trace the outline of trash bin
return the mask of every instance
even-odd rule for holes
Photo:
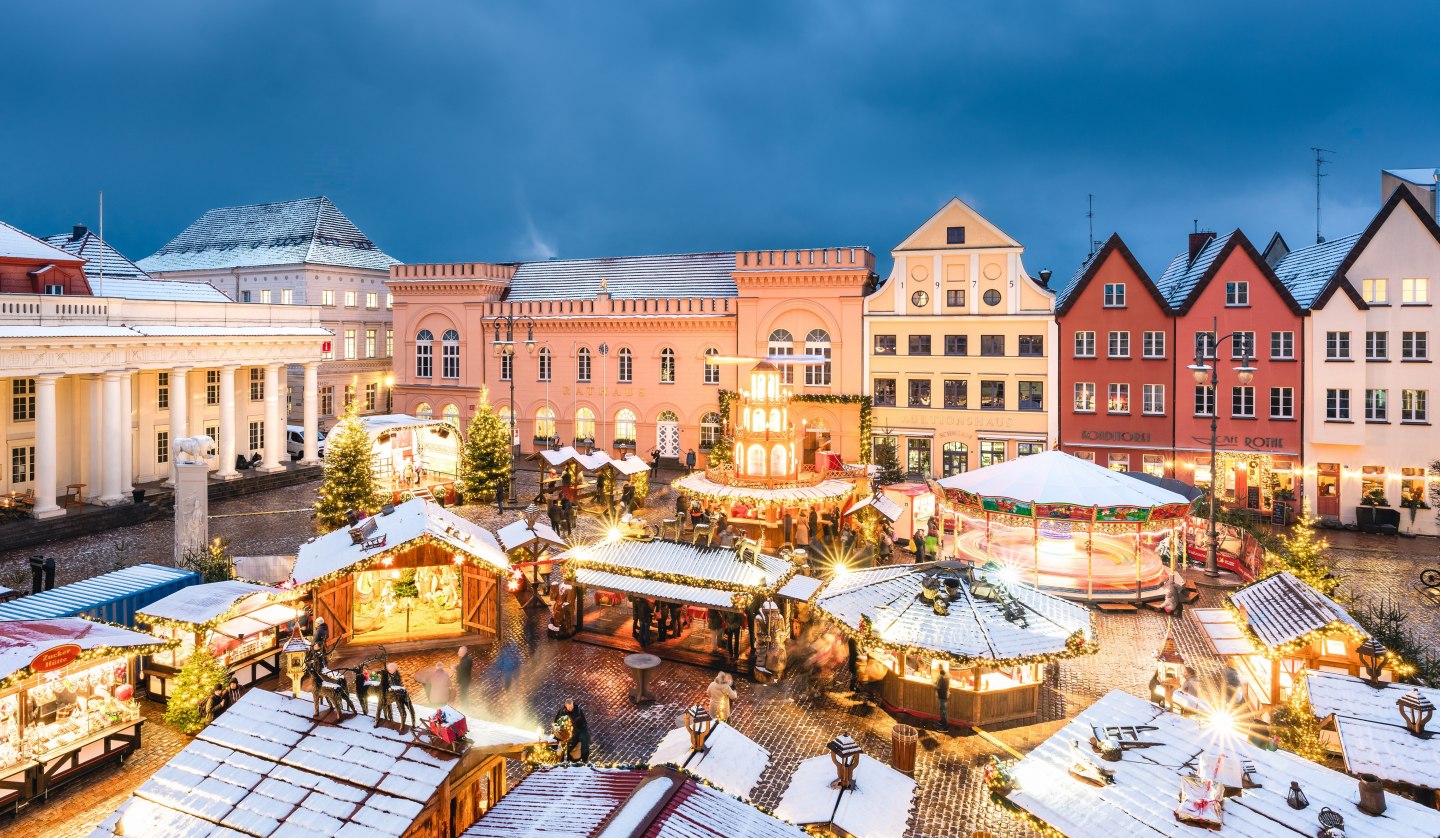
[[[146,494],[146,489],[140,488],[134,488],[132,491],[133,504],[138,505],[144,503],[144,499]]]
[[[913,774],[915,767],[918,739],[918,730],[913,726],[902,724],[897,724],[892,729],[892,766],[897,770],[907,774]]]

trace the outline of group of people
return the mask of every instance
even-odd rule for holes
[[[916,528],[911,540],[911,545],[916,564],[939,559],[941,541],[938,517],[931,517],[925,525]],[[893,537],[891,543],[893,549]]]
[[[231,677],[227,684],[218,685],[213,689],[208,701],[207,714],[209,718],[214,719],[239,700],[241,693],[241,688],[237,678]]]
[[[424,703],[429,706],[436,707],[454,703],[462,709],[468,707],[470,690],[473,679],[473,659],[464,645],[457,649],[457,657],[454,663],[448,667],[442,662],[437,662],[433,667],[417,672],[413,678],[421,685],[424,695]]]
[[[684,607],[678,603],[661,601],[654,601],[641,597],[631,597],[630,602],[632,610],[632,635],[643,648],[652,643],[652,638],[661,642],[681,636],[686,622]]]
[[[547,512],[552,529],[562,537],[568,540],[573,533],[577,510],[576,506],[567,493],[561,492],[550,498],[547,505]]]

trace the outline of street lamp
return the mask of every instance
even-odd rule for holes
[[[514,478],[516,467],[516,426],[518,413],[515,400],[515,381],[514,358],[516,354],[515,328],[517,324],[525,328],[526,337],[523,344],[527,353],[532,356],[536,354],[538,347],[534,334],[536,323],[532,317],[522,315],[518,317],[513,314],[498,314],[483,321],[494,324],[493,352],[503,365],[508,361],[509,367],[510,457],[509,504],[517,504],[514,486]]]
[[[1240,360],[1240,365],[1233,368],[1240,386],[1248,386],[1253,380],[1256,370],[1253,350],[1244,334],[1235,331],[1221,337],[1218,333],[1218,320],[1212,320],[1212,331],[1198,338],[1195,349],[1195,363],[1188,366],[1197,384],[1209,387],[1211,396],[1210,413],[1210,480],[1208,520],[1208,543],[1204,575],[1218,578],[1216,505],[1218,500],[1217,481],[1219,471],[1217,460],[1219,389],[1218,384],[1218,361],[1220,344],[1228,340],[1233,342],[1232,357]]]
[[[386,413],[389,414],[393,413],[393,390],[395,379],[393,373],[387,373],[384,378],[384,385],[386,389]]]

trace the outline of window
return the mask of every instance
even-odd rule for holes
[[[1107,413],[1114,414],[1127,414],[1131,413],[1130,400],[1130,391],[1128,383],[1112,383],[1108,385]]]
[[[878,378],[874,380],[873,396],[874,404],[878,406],[896,406],[896,379],[890,378]]]
[[[207,424],[203,426],[203,433],[208,436],[213,440],[219,440],[219,424]]]
[[[1238,360],[1254,358],[1255,354],[1255,333],[1250,331],[1237,331],[1231,333],[1231,360]]]
[[[911,302],[913,306],[921,308],[927,306],[929,298],[928,293],[923,290],[916,290],[911,297]]]
[[[416,377],[421,378],[428,378],[432,377],[433,334],[428,330],[421,330],[416,337]]]
[[[242,290],[240,293],[240,301],[243,303],[252,303],[252,292],[249,290]]]
[[[249,447],[252,452],[264,449],[264,431],[265,425],[264,421],[251,421],[248,425]]]
[[[1272,360],[1289,360],[1294,358],[1294,333],[1290,331],[1271,331],[1270,336],[1271,347],[1270,356]]]
[[[983,292],[982,299],[987,305],[992,306],[998,305],[1001,301],[1001,293],[995,289],[990,289]]]
[[[1275,419],[1294,419],[1294,387],[1271,387],[1270,392],[1270,418]]]
[[[980,354],[983,356],[992,356],[997,357],[1004,356],[1005,352],[1005,335],[982,335],[980,339]]]
[[[634,445],[637,437],[637,415],[628,408],[622,408],[615,414],[614,437],[615,445],[627,444]]]
[[[354,405],[356,397],[356,389],[354,383],[344,385],[343,392],[343,406],[347,409]]]
[[[1408,423],[1423,423],[1428,422],[1427,395],[1428,391],[1417,389],[1403,389],[1402,394],[1402,402],[1401,421]]]
[[[550,381],[552,372],[552,357],[549,347],[542,347],[539,351],[538,355],[537,370],[537,381]]]
[[[929,407],[931,403],[931,381],[927,379],[909,379],[908,384],[908,407]]]
[[[453,427],[458,430],[460,426],[459,413],[459,407],[455,404],[451,403],[446,405],[442,411],[442,419]]]
[[[1146,415],[1163,415],[1165,411],[1165,384],[1143,384],[1142,389],[1142,413]]]
[[[1006,442],[1002,440],[981,440],[980,445],[979,465],[983,467],[1006,462]]]
[[[1197,385],[1194,389],[1194,416],[1213,416],[1215,409],[1215,394],[1214,387],[1209,385]]]
[[[260,293],[260,302],[263,304],[270,304],[272,301],[272,291],[269,289],[262,289]]]
[[[1043,397],[1044,383],[1040,381],[1019,381],[1018,386],[1018,410],[1037,412],[1044,410]]]
[[[1108,283],[1104,285],[1104,307],[1109,308],[1118,308],[1126,306],[1126,287],[1124,283]]]
[[[1095,462],[1095,451],[1075,451],[1074,454],[1077,459],[1083,460],[1091,463]]]
[[[287,288],[281,290],[281,304],[293,304],[294,300],[293,293],[293,289]]]
[[[1428,278],[1404,278],[1402,282],[1402,304],[1413,305],[1419,305],[1428,304]]]
[[[1326,420],[1331,421],[1350,421],[1349,397],[1351,392],[1347,389],[1332,389],[1326,389]]]
[[[1074,411],[1080,413],[1095,413],[1096,385],[1092,382],[1076,382],[1074,386]]]
[[[422,402],[416,407],[415,416],[422,419],[429,419],[433,417],[433,413],[431,405],[427,402]]]
[[[577,441],[584,440],[593,440],[595,435],[595,417],[593,411],[587,407],[582,407],[576,410],[575,419],[575,437]]]
[[[333,385],[329,385],[319,388],[319,414],[326,416],[332,416],[335,414],[334,405],[334,389]]]
[[[547,405],[538,409],[535,416],[534,439],[539,440],[549,440],[556,437],[556,415],[554,410]]]
[[[1153,454],[1144,454],[1142,457],[1142,466],[1144,473],[1154,477],[1164,478],[1165,474],[1165,464],[1163,455]]]
[[[356,329],[345,329],[343,335],[344,335],[343,350],[343,358],[348,359],[352,359],[356,358]]]
[[[1388,359],[1388,332],[1382,331],[1366,331],[1366,361],[1383,361]]]
[[[500,380],[505,381],[509,381],[513,379],[514,362],[514,356],[510,354],[503,354],[500,359],[501,363],[500,376]]]
[[[1366,389],[1365,394],[1365,418],[1367,422],[1388,422],[1388,391],[1384,389]]]
[[[1093,331],[1078,331],[1074,333],[1074,356],[1078,358],[1095,358],[1096,333]]]
[[[908,355],[923,355],[927,356],[931,354],[931,335],[911,335],[908,339]]]
[[[1142,356],[1147,359],[1165,359],[1166,351],[1165,331],[1144,331],[1142,337]]]
[[[1125,472],[1129,471],[1130,454],[1126,453],[1109,453],[1108,458],[1107,467],[1113,471]]]
[[[1197,355],[1204,359],[1214,359],[1216,356],[1216,342],[1214,333],[1208,332],[1196,332],[1194,340]]]
[[[265,397],[265,390],[264,369],[257,367],[252,367],[249,371],[249,379],[250,401],[263,401]]]
[[[946,292],[946,303],[948,307],[956,308],[965,307],[966,301],[965,290],[961,289],[948,289]]]
[[[64,284],[45,284],[42,292],[46,295],[53,295],[55,296],[64,295]]]
[[[1035,442],[1025,442],[1017,441],[1016,446],[1016,451],[1017,457],[1026,456],[1042,453],[1045,449],[1043,443]]]
[[[718,357],[719,353],[718,349],[712,348],[705,350],[706,362],[703,369],[703,383],[709,385],[716,385],[720,384],[720,365],[710,362],[711,359]]]
[[[703,415],[700,424],[700,448],[704,451],[710,451],[720,440],[722,428],[722,418],[719,413],[711,412]]]
[[[591,381],[591,353],[588,347],[581,347],[577,350],[576,357],[576,376],[577,382],[585,383]]]
[[[980,388],[980,405],[982,410],[1005,410],[1005,381],[986,381],[982,380]]]
[[[1130,333],[1127,331],[1112,331],[1108,333],[1108,357],[1113,358],[1128,358],[1130,355]]]
[[[36,413],[36,381],[32,378],[17,378],[11,380],[11,399],[12,409],[11,414],[13,422],[34,421]]]
[[[513,413],[509,404],[503,404],[498,407],[496,412],[501,424],[505,427],[507,434],[512,440],[512,446],[515,435],[516,436]],[[443,417],[449,409],[448,405],[446,411],[441,413]]]
[[[1402,502],[1415,502],[1421,504],[1427,504],[1426,491],[1426,469],[1422,467],[1402,467],[1401,472],[1401,496]]]
[[[805,340],[805,354],[821,356],[825,359],[823,363],[806,366],[805,371],[805,383],[809,386],[827,386],[831,384],[831,348],[830,337],[826,331],[816,328],[808,333]]]
[[[35,446],[18,446],[11,449],[11,481],[12,487],[16,485],[34,482],[35,478]]]
[[[206,370],[206,405],[211,406],[220,404],[220,370]]]
[[[874,335],[874,353],[877,355],[893,355],[897,354],[897,343],[895,335]]]
[[[357,303],[357,292],[353,290],[347,290],[344,295],[344,305],[347,307],[356,307]]]
[[[445,332],[442,336],[442,378],[449,379],[458,379],[460,375],[460,352],[458,331],[452,329]]]
[[[333,306],[335,303],[334,289],[323,289],[321,293],[321,303],[325,306]]]
[[[946,477],[967,472],[968,468],[968,448],[964,443],[956,442],[946,442],[942,448],[942,477]]]
[[[790,356],[794,355],[793,336],[789,331],[784,329],[776,329],[770,334],[767,345],[769,356]],[[780,367],[782,372],[782,381],[786,384],[794,384],[794,367],[783,363]]]
[[[675,383],[676,377],[676,359],[674,350],[670,348],[665,348],[661,350],[660,361],[660,383]]]
[[[170,374],[167,372],[160,372],[157,376],[157,389],[156,396],[158,409],[169,409],[169,404],[170,389],[169,382]]]
[[[168,465],[170,461],[170,455],[169,430],[161,430],[156,432],[155,440],[156,448],[156,465]]]
[[[965,244],[965,227],[961,226],[947,227],[947,244]]]
[[[389,358],[393,358],[393,329],[388,327],[385,331],[385,357]]]
[[[1388,305],[1387,280],[1383,279],[1362,279],[1362,296],[1366,303],[1374,305]]]
[[[1422,331],[1403,331],[1402,336],[1402,361],[1428,360],[1428,332]]]
[[[1232,386],[1232,401],[1231,412],[1232,418],[1255,418],[1255,388],[1251,386]]]
[[[1019,342],[1019,355],[1022,357],[1042,357],[1044,353],[1044,341],[1043,336],[1037,335],[1021,335],[1018,340]]]
[[[906,469],[907,473],[929,476],[931,472],[931,440],[927,438],[909,438],[907,442],[907,450]]]
[[[385,298],[385,305],[386,309],[393,309],[393,294],[387,292]]]
[[[1389,505],[1385,500],[1385,470],[1384,466],[1366,465],[1361,468],[1362,484],[1362,498],[1376,498],[1381,499],[1383,505]],[[1340,650],[1334,650],[1327,641],[1327,652],[1333,653],[1338,657],[1345,657],[1344,642],[1339,642]]]
[[[1249,306],[1248,282],[1242,281],[1226,282],[1226,307],[1244,307]]]
[[[1326,360],[1349,360],[1350,356],[1349,342],[1350,338],[1350,332],[1335,331],[1328,331],[1326,335]]]
[[[944,407],[948,409],[968,409],[968,381],[963,379],[945,379],[943,387]]]
[[[633,354],[631,350],[627,348],[621,348],[618,353],[618,383],[633,383]]]
[[[968,354],[968,336],[964,335],[945,335],[944,340],[944,351],[946,356],[964,356]]]
[[[372,412],[377,409],[378,393],[378,383],[369,383],[365,385],[364,408],[367,411]]]
[[[366,308],[371,309],[379,309],[379,297],[378,292],[366,292],[365,299]]]

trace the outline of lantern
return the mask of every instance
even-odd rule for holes
[[[528,529],[533,531],[540,514],[540,510],[538,506],[532,502],[526,508],[522,514],[522,517]]]
[[[1371,636],[1357,650],[1357,654],[1366,673],[1366,679],[1372,686],[1381,687],[1380,677],[1383,670],[1387,649]]]
[[[306,662],[312,644],[298,633],[298,625],[293,625],[291,635],[282,648],[282,657],[285,674],[291,679],[293,696],[299,698],[301,683],[305,674]]]
[[[1286,799],[1289,806],[1293,809],[1297,810],[1306,808],[1309,802],[1307,797],[1297,781],[1291,781],[1288,793]]]
[[[684,713],[684,721],[686,729],[690,737],[692,751],[698,753],[705,751],[705,742],[716,721],[704,708],[695,704]]]
[[[854,779],[854,772],[861,754],[861,748],[850,736],[843,734],[831,740],[826,746],[837,771],[837,779],[830,787],[842,790],[854,790],[856,786]]]
[[[1428,738],[1429,734],[1426,730],[1426,726],[1433,716],[1435,711],[1435,705],[1417,690],[1413,688],[1396,701],[1407,730],[1416,737]]]

